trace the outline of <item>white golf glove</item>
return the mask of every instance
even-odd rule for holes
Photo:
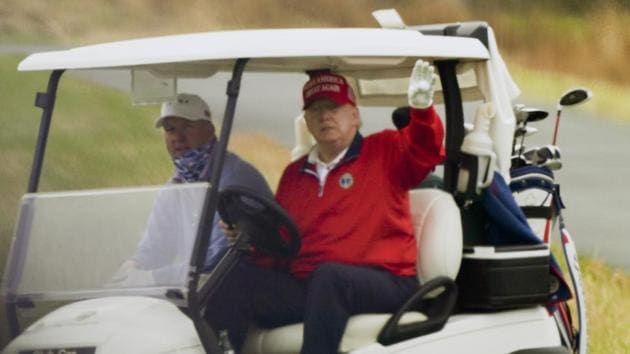
[[[434,72],[434,67],[427,62],[419,59],[415,64],[409,80],[408,95],[408,102],[411,107],[419,109],[423,109],[432,105],[433,101],[433,96],[437,77]]]

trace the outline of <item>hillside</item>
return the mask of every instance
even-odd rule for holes
[[[212,1],[196,0],[177,1],[159,0],[93,0],[89,6],[78,0],[47,1],[0,0],[0,43],[22,42],[73,45],[138,37],[223,29],[338,26],[347,27],[373,27],[378,25],[371,16],[373,9],[396,8],[407,24],[418,24],[476,20],[488,21],[496,31],[500,48],[510,63],[548,72],[563,72],[590,79],[604,80],[623,85],[630,81],[630,71],[626,69],[626,58],[630,57],[630,31],[625,30],[630,20],[630,4],[629,0],[557,1],[531,0],[526,1],[512,0],[361,0],[349,1],[327,0],[303,1],[281,0],[216,0]]]

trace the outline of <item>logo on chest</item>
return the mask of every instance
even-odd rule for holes
[[[341,188],[345,189],[349,189],[354,183],[354,178],[349,172],[345,173],[339,178],[339,184]]]

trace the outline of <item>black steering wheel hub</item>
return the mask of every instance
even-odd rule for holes
[[[298,229],[284,209],[273,200],[259,195],[250,189],[240,186],[228,186],[219,193],[218,211],[221,218],[227,225],[235,225],[241,233],[239,239],[244,238],[256,251],[275,256],[284,257],[291,257],[297,254],[300,248],[300,237]]]

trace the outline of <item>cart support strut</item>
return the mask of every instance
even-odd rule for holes
[[[210,188],[206,194],[197,235],[192,255],[189,274],[188,297],[188,303],[189,315],[192,319],[206,352],[212,354],[222,352],[218,344],[217,336],[203,318],[204,305],[211,294],[209,284],[218,285],[227,273],[231,267],[216,267],[203,287],[199,290],[199,279],[204,267],[208,244],[211,237],[213,216],[216,212],[218,203],[220,175],[227,149],[240,87],[241,77],[248,59],[242,58],[236,61],[233,70],[232,77],[228,84],[226,93],[228,97],[222,126],[218,142],[213,149],[217,149],[211,167]],[[219,265],[223,263],[223,259]]]
[[[60,78],[64,71],[65,70],[56,70],[51,73],[46,93],[38,92],[36,96],[35,106],[43,109],[40,125],[39,133],[37,141],[27,193],[33,193],[37,191],[45,152],[52,114],[55,105],[57,88]]]

